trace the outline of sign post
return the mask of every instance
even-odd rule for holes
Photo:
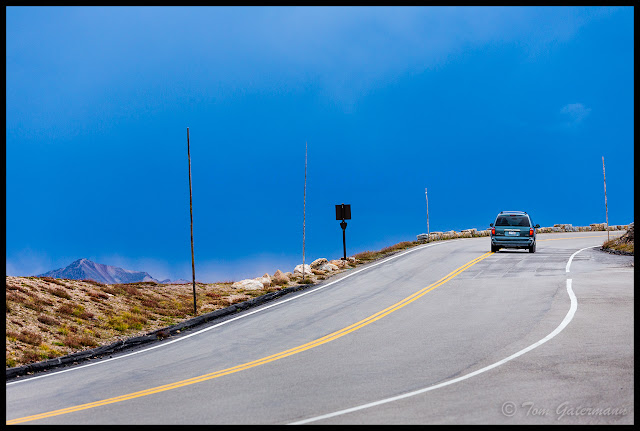
[[[340,224],[343,231],[343,260],[347,260],[346,255],[346,236],[345,232],[346,230],[347,224],[345,220],[351,219],[351,214],[350,205],[341,204],[339,205],[335,205],[336,213],[336,220],[342,220]]]

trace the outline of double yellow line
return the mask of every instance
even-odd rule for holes
[[[8,420],[6,424],[17,424],[70,413],[124,401],[174,389],[205,381],[251,368],[281,359],[313,348],[339,338],[370,324],[402,308],[455,277],[459,274],[494,253],[488,252],[458,268],[434,283],[418,291],[385,309],[342,329],[302,345],[256,360],[232,367],[184,380],[140,391],[102,400],[30,416]]]

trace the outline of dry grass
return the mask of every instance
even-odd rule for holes
[[[379,259],[401,250],[408,248],[413,247],[419,244],[417,241],[409,242],[411,241],[405,241],[399,243],[392,246],[386,247],[378,251],[366,251],[358,253],[353,256],[359,262],[367,262]]]
[[[118,340],[145,334],[154,330],[170,326],[193,317],[193,298],[192,285],[163,285],[152,283],[141,283],[106,285],[92,281],[67,280],[31,277],[16,277],[6,276],[6,367],[12,367],[53,358],[100,345],[107,345]],[[202,284],[198,283],[196,287],[197,306],[199,315],[281,288],[276,287],[255,291],[245,291],[231,288],[231,283]]]
[[[626,232],[621,236],[617,238],[612,239],[603,243],[602,248],[606,250],[611,250],[620,251],[625,253],[634,254],[634,226],[632,222],[628,228]]]
[[[627,253],[634,254],[634,242],[629,242],[619,241],[619,239],[612,239],[603,243],[602,248],[605,249],[621,251]]]

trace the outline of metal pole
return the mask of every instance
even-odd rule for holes
[[[347,225],[347,224],[344,219],[343,220],[340,224],[342,228],[343,232],[343,260],[347,261],[346,254],[346,240],[345,233]]]
[[[302,273],[302,277],[303,283],[305,278],[305,235],[306,213],[306,193],[307,171],[307,142],[305,142],[305,174],[304,187],[303,210],[303,260]]]
[[[608,221],[608,209],[607,204],[606,185],[606,179],[605,170],[604,157],[602,157],[603,167],[604,186],[605,200],[606,220],[606,225],[608,241],[609,241],[609,231],[608,226],[609,228]]]
[[[195,276],[194,250],[193,239],[193,227],[192,204],[192,194],[191,173],[190,152],[189,133],[189,129],[187,126],[188,159],[189,163],[189,178],[190,200],[190,214],[191,224],[190,228],[191,232],[191,243],[192,265],[192,270],[193,292],[193,297],[194,315],[197,315],[196,299]]]
[[[425,194],[427,206],[427,232],[428,236],[430,232],[429,229],[429,214],[428,203],[427,188],[425,188]]]

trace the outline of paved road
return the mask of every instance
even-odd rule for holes
[[[489,253],[489,238],[461,239],[423,245],[336,276],[321,285],[257,308],[143,349],[77,367],[8,382],[6,388],[6,423],[51,424],[280,424],[297,423],[342,424],[634,424],[633,257],[611,255],[591,248],[602,243],[606,232],[540,234],[536,254],[518,250]]]

